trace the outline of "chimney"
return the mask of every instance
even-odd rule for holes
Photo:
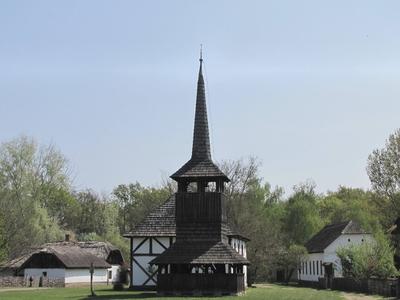
[[[70,234],[66,233],[68,234],[65,234],[65,241],[68,242],[70,241]]]

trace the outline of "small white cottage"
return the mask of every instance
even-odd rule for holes
[[[350,245],[359,244],[372,239],[372,235],[361,228],[357,222],[349,220],[345,222],[328,225],[326,226],[309,240],[305,245],[308,252],[307,257],[301,263],[300,269],[298,271],[298,278],[300,282],[306,283],[318,282],[320,277],[325,277],[329,278],[338,277],[342,277],[342,269],[341,264],[336,252],[339,248]]]
[[[152,290],[156,288],[157,280],[157,267],[149,263],[167,249],[175,242],[176,234],[175,203],[175,196],[173,196],[159,207],[153,211],[138,225],[130,232],[123,236],[130,239],[130,251],[131,255],[130,260],[131,271],[130,282],[130,288],[137,290]],[[230,246],[245,258],[247,257],[246,246],[247,238],[233,231],[229,227],[226,228]],[[243,266],[243,271],[246,285],[247,287],[247,266]]]
[[[24,276],[28,281],[31,277],[35,279],[41,278],[60,279],[66,284],[64,286],[90,283],[90,270],[92,263],[94,268],[93,282],[98,283],[111,283],[117,281],[120,268],[124,261],[120,250],[108,243],[104,242],[91,241],[87,242],[78,242],[66,240],[62,242],[49,243],[30,250],[23,256],[12,261],[5,265],[2,269],[7,270],[9,275],[16,276]]]

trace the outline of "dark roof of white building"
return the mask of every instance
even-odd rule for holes
[[[322,252],[334,241],[342,234],[366,234],[367,232],[361,228],[361,226],[356,222],[351,220],[343,222],[327,225],[310,239],[305,245],[306,248],[309,253],[318,253]]]

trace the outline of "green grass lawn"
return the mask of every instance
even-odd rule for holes
[[[331,300],[344,299],[339,292],[331,291],[325,291],[296,287],[288,287],[276,285],[261,285],[257,287],[247,289],[246,295],[239,297],[230,296],[218,297],[184,297],[186,299],[214,299],[219,298],[228,300],[233,299],[248,300],[252,299],[259,300],[295,300],[299,299],[312,300]],[[89,295],[89,288],[78,288],[67,288],[34,290],[0,291],[0,300],[16,299],[39,300],[67,299],[71,300],[80,299],[90,299]],[[94,289],[97,295],[96,299],[161,299],[153,292],[114,291],[109,287],[101,286]],[[164,300],[182,299],[183,297],[160,297]]]

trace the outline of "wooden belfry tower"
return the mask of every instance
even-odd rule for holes
[[[176,233],[176,242],[150,263],[158,266],[157,283],[158,294],[238,294],[243,292],[245,288],[243,270],[243,266],[249,264],[248,260],[234,250],[228,243],[228,230],[225,205],[224,184],[230,180],[213,162],[211,156],[204,81],[202,71],[202,58],[200,55],[200,66],[198,78],[192,155],[190,160],[171,176],[178,184],[178,190],[175,195]]]

